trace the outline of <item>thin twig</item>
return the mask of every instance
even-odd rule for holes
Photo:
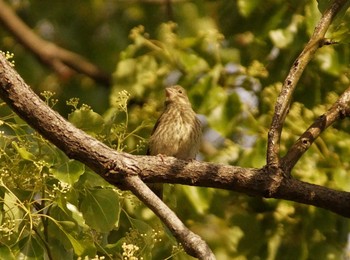
[[[178,240],[179,241],[183,241],[182,245],[187,253],[192,256],[201,259],[212,260],[216,259],[210,248],[208,246],[199,236],[195,234],[187,228],[170,208],[156,196],[138,176],[127,175],[125,179],[128,188],[154,212],[159,218],[163,220],[165,225],[170,228],[171,231]]]

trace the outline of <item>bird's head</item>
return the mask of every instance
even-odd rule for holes
[[[182,87],[178,85],[174,85],[176,86],[167,87],[165,90],[166,98],[165,103],[168,104],[174,103],[186,105],[191,105],[187,96],[186,90]]]

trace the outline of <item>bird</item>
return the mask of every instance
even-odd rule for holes
[[[201,123],[193,109],[188,97],[185,89],[179,85],[176,85],[165,88],[165,96],[164,109],[157,121],[152,131],[148,146],[147,154],[150,155],[170,156],[184,160],[194,160],[199,150],[202,134],[202,128]],[[155,192],[158,197],[162,199],[163,188],[163,184],[148,184],[151,189]]]

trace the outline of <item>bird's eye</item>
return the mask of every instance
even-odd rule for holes
[[[182,94],[184,92],[182,90],[178,90],[178,93]]]

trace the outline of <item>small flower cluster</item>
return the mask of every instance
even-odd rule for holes
[[[42,97],[44,97],[46,104],[50,106],[51,107],[52,107],[57,104],[58,100],[59,99],[55,99],[51,98],[57,93],[49,91],[48,91],[44,91],[40,93]]]
[[[9,61],[11,66],[14,67],[15,65],[15,61],[11,59],[15,58],[14,57],[14,54],[9,52],[10,51],[2,52],[4,51],[0,51],[1,54],[5,56],[6,60],[7,60]]]
[[[153,234],[152,232],[152,237],[155,243],[160,242],[162,241],[161,237],[162,235],[162,231],[160,230],[156,230],[154,229],[152,230]]]
[[[139,260],[139,258],[133,255],[139,250],[139,247],[137,246],[136,245],[123,243],[122,247],[123,251],[122,256],[123,254],[123,260]],[[144,259],[141,256],[140,260]]]
[[[181,243],[178,244],[173,246],[172,249],[172,254],[173,256],[178,254],[184,252],[183,245],[182,247]]]
[[[56,193],[60,193],[64,194],[68,192],[71,188],[71,185],[63,182],[58,182],[56,186],[56,184],[53,184],[53,190],[52,188],[53,193],[49,194],[50,199],[51,198],[55,198],[56,197]]]
[[[6,179],[5,180],[9,177],[10,177],[10,175],[9,170],[5,168],[1,168],[0,171],[0,178],[2,182],[2,179]]]
[[[116,98],[116,104],[117,108],[121,111],[127,112],[127,102],[130,96],[130,92],[129,94],[126,90],[123,90],[119,92]]]
[[[67,102],[66,100],[66,104],[73,107],[74,109],[72,110],[77,110],[78,108],[79,100],[80,102],[79,98],[70,98]]]
[[[16,228],[15,220],[11,220],[9,219],[5,221],[4,222],[1,226],[0,224],[0,231],[1,235],[0,237],[8,237],[9,240],[10,238],[10,237],[14,232],[15,226]]]

